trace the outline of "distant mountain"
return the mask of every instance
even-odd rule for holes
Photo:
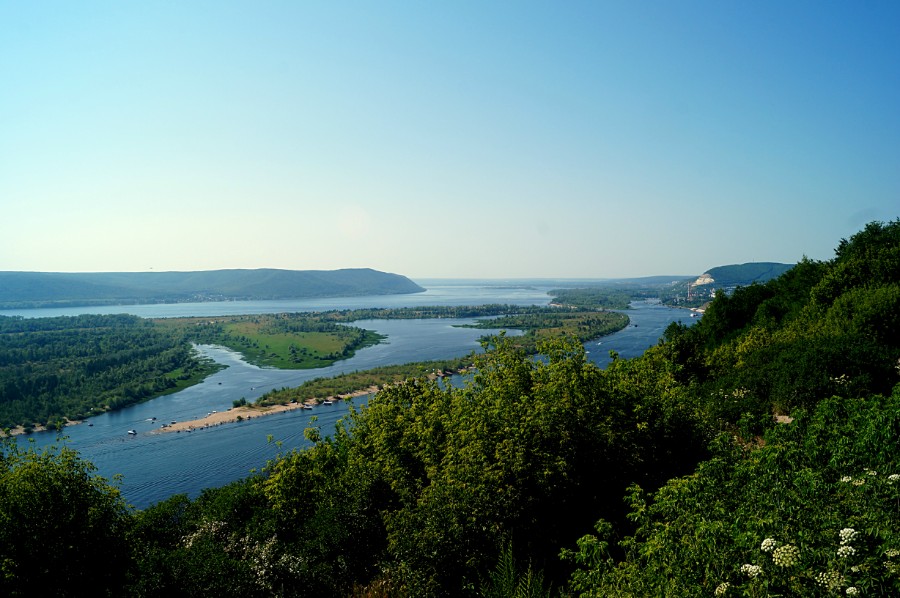
[[[367,269],[344,269],[331,271],[262,269],[247,270],[231,269],[225,270],[182,272],[80,273],[0,272],[0,309],[35,307],[227,300],[307,298],[416,293],[426,290],[404,276]]]
[[[698,286],[711,284],[718,288],[731,288],[739,286],[747,286],[755,282],[762,283],[775,278],[792,268],[795,264],[789,264],[766,262],[754,262],[750,263],[720,266],[712,268],[696,279],[693,284]]]

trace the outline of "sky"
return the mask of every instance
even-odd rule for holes
[[[246,1],[72,2],[0,0],[0,270],[69,272],[205,270],[232,268],[338,269],[366,267],[416,278],[603,278],[699,274],[714,266],[759,261],[828,260],[838,243],[872,222],[900,218],[900,2],[766,1],[464,1],[442,2]]]

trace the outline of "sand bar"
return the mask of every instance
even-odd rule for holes
[[[379,389],[373,386],[357,392],[327,397],[323,399],[311,399],[303,403],[293,403],[265,406],[249,405],[232,408],[226,411],[210,413],[205,417],[187,421],[177,422],[155,430],[150,433],[161,433],[197,430],[248,419],[311,407],[313,407],[326,400],[336,401],[375,393]]]

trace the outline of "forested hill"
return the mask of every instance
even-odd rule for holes
[[[714,280],[716,285],[721,287],[732,286],[745,286],[755,282],[762,283],[778,277],[793,267],[795,264],[789,264],[766,262],[754,262],[752,263],[738,264],[715,267],[709,270],[704,274]]]
[[[0,309],[73,305],[94,305],[128,303],[177,302],[208,300],[304,298],[413,293],[425,290],[404,276],[365,268],[327,271],[264,269],[236,269],[184,272],[63,273],[27,272],[0,272]]]

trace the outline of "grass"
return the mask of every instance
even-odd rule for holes
[[[193,342],[222,345],[241,353],[248,362],[263,367],[273,367],[283,369],[310,369],[328,366],[339,360],[351,357],[357,349],[379,343],[383,337],[371,331],[324,321],[322,317],[314,314],[268,314],[262,315],[209,318],[177,318],[156,320],[157,324],[183,334]]]

